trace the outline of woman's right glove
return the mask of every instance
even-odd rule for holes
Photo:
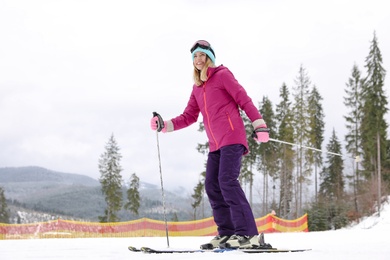
[[[164,122],[162,118],[157,112],[153,112],[153,117],[150,122],[151,128],[152,130],[165,133],[167,132],[167,124],[165,120]]]
[[[255,129],[254,133],[253,134],[253,138],[258,142],[260,142],[265,143],[269,141],[269,130],[265,124],[263,126],[262,124],[259,128]]]

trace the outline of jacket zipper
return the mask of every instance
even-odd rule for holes
[[[207,119],[208,124],[208,128],[213,139],[216,145],[216,150],[220,149],[219,148],[219,145],[216,139],[212,130],[211,131],[210,119],[209,114],[207,108],[206,95],[206,91],[205,89],[206,85],[206,81],[203,85],[203,90],[204,104],[205,112]]]

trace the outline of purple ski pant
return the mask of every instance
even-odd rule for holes
[[[213,212],[214,220],[218,228],[218,234],[222,236],[227,235],[258,235],[258,231],[251,208],[238,180],[241,166],[241,161],[245,148],[242,144],[223,146],[219,150],[209,153],[208,156],[206,171],[205,187]]]

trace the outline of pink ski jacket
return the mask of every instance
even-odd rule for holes
[[[251,121],[255,129],[263,124],[265,124],[260,113],[253,103],[243,87],[237,81],[229,69],[222,65],[220,66],[208,69],[208,80],[200,86],[194,85],[189,101],[183,113],[179,116],[167,122],[167,132],[181,129],[190,125],[196,122],[200,112],[202,115],[205,128],[209,142],[209,150],[212,152],[217,150],[224,146],[234,144],[243,144],[246,148],[245,155],[248,151],[248,145],[246,133],[243,121],[240,115],[239,109],[243,110]]]

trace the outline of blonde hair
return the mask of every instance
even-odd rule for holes
[[[195,85],[199,86],[203,84],[208,78],[207,72],[209,67],[215,67],[215,65],[207,55],[206,58],[207,56],[205,66],[199,71],[194,64],[193,77],[195,84]]]

